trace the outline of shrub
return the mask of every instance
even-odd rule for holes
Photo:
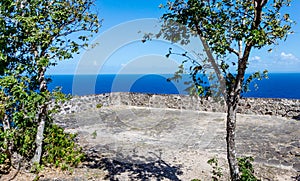
[[[251,157],[245,157],[241,158],[238,158],[238,164],[240,169],[241,175],[241,181],[257,181],[260,179],[257,179],[254,175],[254,170],[253,166],[251,162],[252,162],[255,160]]]
[[[206,162],[211,165],[213,169],[211,172],[213,176],[212,175],[212,180],[215,181],[217,181],[223,176],[222,169],[218,164],[218,159],[215,157],[211,159]]]
[[[52,124],[45,130],[44,148],[43,146],[44,155],[43,153],[42,164],[58,167],[62,169],[63,170],[67,169],[70,167],[76,167],[83,159],[85,155],[84,154],[81,147],[75,143],[76,134],[66,133],[65,134],[64,129],[56,125]]]

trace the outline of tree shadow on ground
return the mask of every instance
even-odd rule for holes
[[[292,119],[294,119],[298,121],[300,121],[300,114],[297,116],[293,116]]]
[[[292,177],[290,177],[296,181],[300,181],[300,170],[299,172],[298,170],[299,174],[295,175],[297,176]]]
[[[108,171],[108,173],[104,178],[111,181],[123,180],[122,175],[126,173],[126,179],[135,180],[152,180],[156,179],[158,181],[162,180],[167,179],[174,181],[179,181],[178,176],[184,174],[181,170],[182,166],[181,165],[173,166],[169,164],[163,160],[161,158],[162,153],[156,154],[152,152],[148,152],[154,157],[149,156],[145,157],[146,156],[141,156],[134,154],[131,156],[125,156],[119,152],[114,158],[101,158],[96,154],[87,156],[87,162],[86,167],[93,169],[102,169]]]

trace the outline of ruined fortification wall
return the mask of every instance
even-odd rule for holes
[[[106,93],[108,94],[90,95],[86,96],[74,97],[69,101],[61,105],[62,107],[60,114],[64,114],[68,113],[77,112],[97,107],[106,106],[126,105],[133,106],[153,107],[158,108],[186,109],[193,110],[201,111],[220,112],[226,112],[226,106],[221,102],[217,102],[213,99],[204,99],[183,95],[161,95],[151,94],[129,93]],[[240,101],[238,113],[247,114],[272,115],[281,116],[295,119],[300,120],[300,100],[277,99],[245,98]]]

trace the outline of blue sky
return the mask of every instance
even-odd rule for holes
[[[103,24],[98,34],[94,37],[93,41],[99,43],[97,47],[90,51],[82,51],[81,54],[74,56],[74,59],[61,62],[55,67],[50,69],[49,74],[96,74],[100,73],[105,74],[128,73],[172,73],[177,70],[177,66],[182,60],[178,57],[173,57],[170,59],[166,59],[165,56],[171,44],[161,39],[155,40],[151,42],[141,43],[141,40],[144,33],[158,30],[156,22],[159,17],[164,13],[164,10],[158,8],[159,4],[167,2],[164,0],[96,0],[96,7],[100,19],[103,19]],[[253,51],[250,58],[249,72],[266,69],[270,72],[300,72],[300,16],[299,12],[300,8],[300,0],[294,0],[291,7],[285,9],[285,13],[290,13],[291,18],[299,23],[293,26],[295,33],[289,36],[285,42],[279,42],[279,46],[272,47],[273,51],[269,53],[264,49],[257,51]],[[188,47],[182,47],[178,45],[172,45],[173,50],[180,52],[184,52],[186,50],[201,51],[201,44],[196,42]]]

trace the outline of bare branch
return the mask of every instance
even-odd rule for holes
[[[216,61],[214,57],[211,52],[206,40],[203,36],[201,31],[197,24],[196,27],[197,33],[203,45],[205,51],[208,58],[208,60],[211,64],[213,68],[217,75],[218,80],[219,80],[221,85],[226,85],[225,80]],[[221,93],[226,100],[226,98],[227,96],[225,87],[221,87]]]
[[[230,53],[233,53],[239,57],[239,51],[230,47],[228,48],[227,48]]]

